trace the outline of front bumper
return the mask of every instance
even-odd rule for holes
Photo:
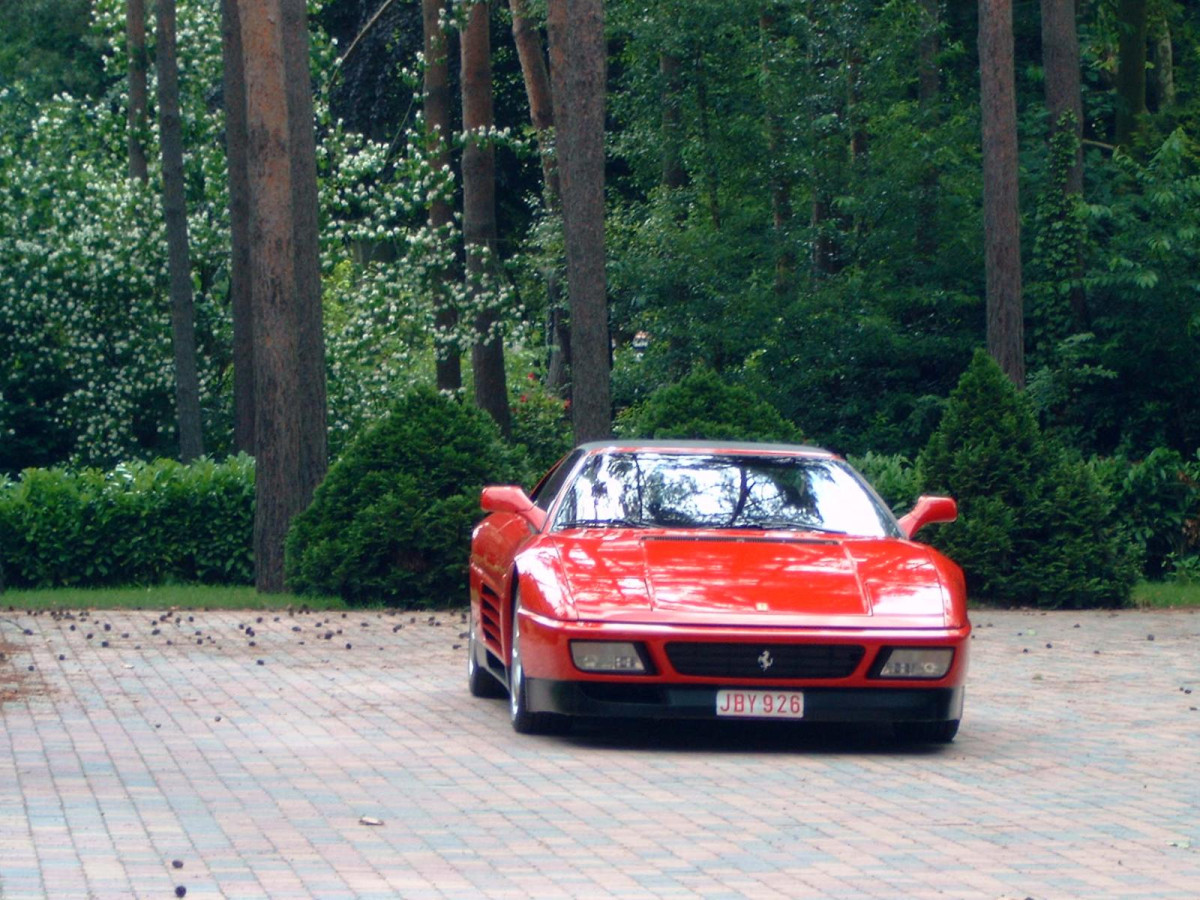
[[[583,717],[693,719],[716,719],[716,685],[575,681],[529,678],[527,684],[529,706],[536,711]],[[801,690],[804,696],[804,722],[922,722],[959,720],[962,715],[964,689],[962,685],[953,687],[927,688],[772,688],[783,691]],[[762,690],[762,685],[741,685],[747,689]]]

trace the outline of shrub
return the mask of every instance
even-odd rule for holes
[[[0,482],[0,564],[8,586],[37,588],[190,582],[249,584],[253,579],[252,545],[254,490],[253,459],[240,455],[220,464],[204,459],[187,466],[172,460],[121,465],[107,472],[91,469],[73,473],[60,469],[28,469],[18,480]]]
[[[892,510],[899,512],[905,511],[913,506],[920,493],[921,484],[919,471],[910,459],[902,455],[881,454],[868,451],[864,456],[848,456],[848,461],[861,473]]]
[[[1144,574],[1150,578],[1159,578],[1172,574],[1200,554],[1200,456],[1194,461],[1187,461],[1177,451],[1158,447],[1140,461],[1114,460],[1108,464],[1106,474],[1128,532],[1143,550],[1145,561]]]
[[[1127,599],[1137,572],[1134,550],[1115,522],[1113,500],[1091,467],[1071,457],[1041,434],[1029,403],[985,352],[979,351],[950,397],[941,423],[917,461],[926,492],[949,493],[959,500],[959,520],[938,530],[934,541],[963,567],[972,595],[1007,604],[1032,604],[1048,608],[1122,605]]]
[[[775,408],[745,387],[727,384],[712,370],[698,369],[675,384],[660,388],[644,401],[624,411],[618,418],[618,431],[626,437],[795,442],[802,439],[800,430],[781,416]]]
[[[523,449],[534,475],[540,476],[573,448],[573,432],[566,402],[546,390],[531,372],[523,389],[511,396],[512,430],[512,442]]]
[[[286,569],[289,586],[298,592],[337,595],[352,604],[381,603],[438,608],[466,601],[469,535],[479,515],[479,492],[485,483],[519,481],[525,476],[518,453],[505,444],[492,420],[484,412],[422,388],[399,400],[385,416],[350,445],[315,492],[311,506],[293,520],[286,544]]]
[[[1114,502],[1090,464],[1060,452],[1038,486],[1038,495],[1025,524],[1031,532],[1025,542],[1030,552],[1015,572],[1014,587],[1020,596],[1032,598],[1036,606],[1047,608],[1071,608],[1118,607],[1126,604],[1139,573],[1140,556],[1116,519]]]

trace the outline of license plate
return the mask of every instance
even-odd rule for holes
[[[750,690],[717,690],[715,709],[717,716],[777,719],[798,719],[804,717],[804,696],[801,692]]]

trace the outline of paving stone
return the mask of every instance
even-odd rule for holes
[[[165,897],[186,885],[187,897],[446,898],[759,898],[1020,900],[1024,897],[1195,900],[1200,890],[1200,615],[1189,612],[976,612],[966,715],[957,742],[941,748],[898,746],[887,729],[667,726],[584,727],[565,737],[519,737],[508,726],[506,704],[467,695],[457,613],[440,617],[453,628],[371,613],[342,620],[368,635],[348,654],[340,644],[305,640],[325,615],[253,616],[245,612],[105,613],[107,649],[62,618],[11,613],[5,662],[25,674],[20,692],[0,708],[0,898]]]

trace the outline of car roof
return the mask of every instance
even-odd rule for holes
[[[745,441],[667,439],[612,439],[589,442],[579,445],[578,449],[590,453],[607,450],[627,451],[652,450],[673,450],[692,453],[699,452],[711,452],[757,454],[779,453],[827,458],[836,458],[835,454],[823,448],[807,445]]]

